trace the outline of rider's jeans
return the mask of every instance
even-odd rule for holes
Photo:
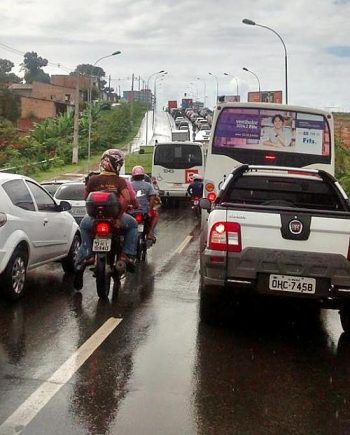
[[[123,252],[128,255],[136,256],[137,250],[138,229],[138,225],[136,221],[133,217],[128,214],[124,213],[120,220],[122,229],[123,229],[125,234],[124,237]],[[80,248],[77,257],[77,264],[81,263],[84,259],[89,258],[92,254],[92,243],[91,230],[95,219],[86,214],[82,220],[80,224],[81,237],[82,239]]]

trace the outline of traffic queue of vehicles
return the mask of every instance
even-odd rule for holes
[[[185,132],[185,123],[195,123],[197,130],[212,120],[210,141],[207,150],[203,143],[185,140],[156,143],[153,153],[152,176],[158,184],[160,197],[167,202],[186,197],[186,191],[194,176],[204,177],[204,191],[199,203],[201,208],[200,267],[200,316],[202,321],[209,322],[216,320],[220,314],[218,307],[227,298],[285,298],[300,302],[311,301],[324,307],[340,310],[340,319],[345,332],[350,332],[350,247],[349,234],[350,202],[345,192],[334,177],[334,160],[335,152],[333,116],[329,113],[309,108],[263,103],[219,103],[213,113],[199,113],[190,108],[183,110],[171,107],[170,112],[180,133]],[[17,299],[22,294],[27,271],[51,261],[60,261],[65,271],[74,271],[74,259],[80,243],[79,210],[85,210],[85,203],[74,203],[82,198],[83,183],[65,183],[58,188],[53,199],[39,184],[29,178],[11,174],[0,174],[0,195],[4,206],[0,215],[0,263],[1,289],[11,299]],[[109,283],[100,282],[100,294],[108,294]],[[105,276],[105,271],[100,271],[100,276]]]

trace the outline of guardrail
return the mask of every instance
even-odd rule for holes
[[[22,166],[24,165],[16,167],[14,166],[12,167],[0,168],[0,172],[4,172],[17,173],[17,170],[24,167]],[[26,163],[26,166],[30,166],[28,167],[35,166],[46,163],[53,161],[57,159],[57,157],[55,157],[53,158],[44,160],[37,162],[30,163]]]

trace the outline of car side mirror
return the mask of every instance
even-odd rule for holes
[[[206,198],[201,198],[199,202],[199,204],[200,208],[208,211],[208,213],[211,209],[211,205],[212,205],[210,201]]]
[[[59,207],[60,211],[67,211],[71,210],[72,206],[71,205],[68,201],[62,200],[61,202],[60,200]]]

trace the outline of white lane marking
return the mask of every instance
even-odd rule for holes
[[[66,362],[62,364],[56,372],[25,400],[14,413],[7,418],[0,426],[0,434],[17,434],[25,428],[30,422],[49,401],[69,380],[74,374],[120,323],[123,319],[110,317],[79,349],[76,350]]]
[[[193,236],[187,236],[184,240],[179,246],[176,250],[175,252],[179,254],[183,253],[182,252],[190,241],[192,240]]]

